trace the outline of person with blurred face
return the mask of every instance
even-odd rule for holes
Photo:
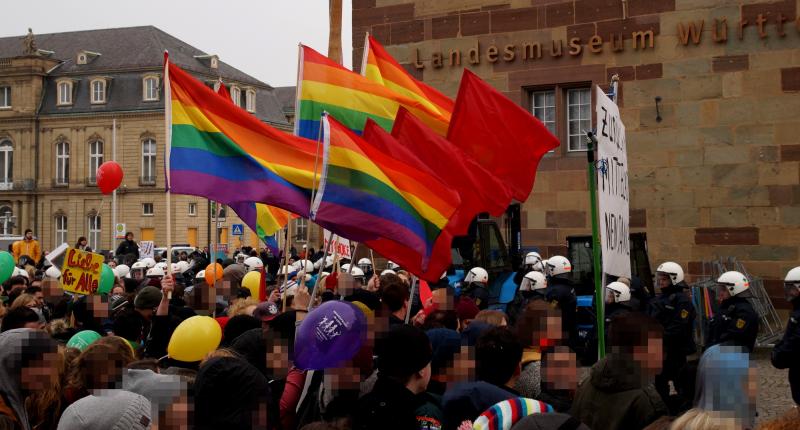
[[[542,357],[541,378],[541,391],[536,399],[552,405],[557,412],[568,413],[572,405],[572,401],[578,386],[577,355],[565,346],[557,346],[551,351],[544,353]]]

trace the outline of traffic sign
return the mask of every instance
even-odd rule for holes
[[[115,226],[115,238],[118,239],[123,239],[125,238],[126,230],[126,224],[124,223],[117,223]]]
[[[244,228],[243,229],[243,224],[232,224],[232,235],[237,236],[243,236]]]

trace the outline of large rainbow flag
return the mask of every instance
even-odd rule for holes
[[[367,33],[365,40],[365,47],[361,73],[369,80],[386,87],[398,93],[418,101],[432,110],[440,113],[449,118],[454,110],[454,102],[434,88],[412,77],[385,49],[380,43]]]
[[[402,94],[345,68],[312,49],[301,45],[300,50],[300,65],[297,92],[295,135],[317,140],[320,132],[320,119],[323,112],[327,112],[347,127],[358,133],[362,132],[367,118],[371,118],[385,129],[390,130],[398,109],[401,105],[410,111],[438,134],[446,135],[450,119],[450,112],[442,111],[431,103],[413,96]]]
[[[322,182],[314,202],[312,217],[329,217],[332,213],[358,220],[360,225],[374,227],[379,226],[383,238],[402,244],[419,255],[423,271],[427,266],[433,246],[460,201],[457,193],[450,190],[434,175],[396,159],[366,142],[345,126],[327,114],[322,117],[324,142],[323,157],[324,162]],[[361,235],[363,241],[380,238]]]

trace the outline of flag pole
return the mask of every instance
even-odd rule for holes
[[[172,137],[171,128],[172,116],[171,107],[171,87],[169,73],[169,62],[168,51],[164,50],[164,81],[165,101],[164,105],[165,115],[165,163],[166,193],[165,199],[166,201],[166,226],[167,256],[168,260],[167,267],[167,273],[170,278],[172,277],[172,266],[171,262],[172,248],[171,188],[170,179],[170,165],[171,141]],[[172,293],[168,292],[168,299],[171,299]]]

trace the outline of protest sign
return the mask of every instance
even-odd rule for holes
[[[61,271],[61,283],[64,291],[85,295],[95,294],[99,286],[104,258],[102,255],[83,251],[70,247],[66,251]]]
[[[351,250],[351,245],[349,239],[342,238],[337,235],[331,244],[331,232],[325,229],[324,234],[324,245],[327,249],[328,255],[338,254],[340,259],[352,259]]]
[[[154,258],[154,241],[140,241],[139,244],[139,253],[141,259],[146,258]]]
[[[604,273],[616,276],[630,277],[629,210],[630,192],[628,180],[625,127],[621,120],[618,107],[604,92],[600,87],[596,87],[596,105],[597,125],[596,135],[598,147],[597,160],[597,183],[599,219],[602,255],[602,269]]]

